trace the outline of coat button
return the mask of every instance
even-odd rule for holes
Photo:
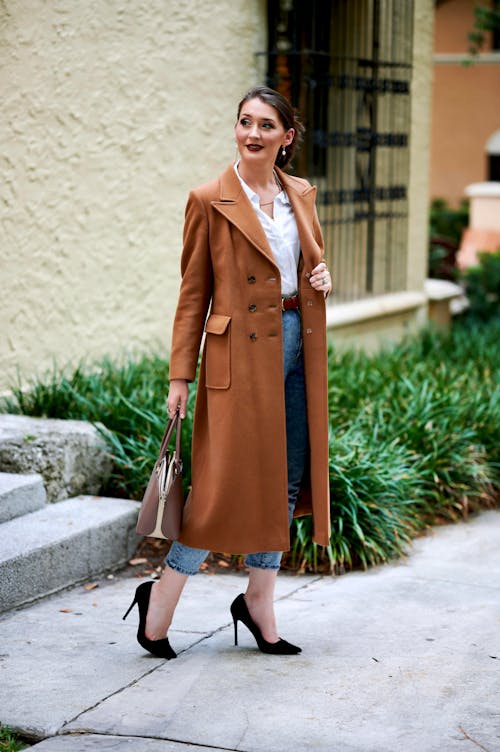
[[[312,333],[312,329],[311,328],[307,328],[306,330],[306,334],[310,334]]]
[[[312,305],[313,307],[313,301],[310,299],[308,299],[307,302],[307,306],[311,307]]]
[[[251,340],[251,341],[255,342],[257,339],[257,334],[254,332],[252,332],[249,336]]]
[[[250,284],[254,284],[256,281],[256,277],[253,275],[249,275],[247,278],[248,283]]]
[[[248,310],[251,312],[256,312],[257,308],[258,307],[254,304],[250,304],[248,307]]]

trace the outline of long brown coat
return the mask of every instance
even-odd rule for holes
[[[193,431],[192,462],[192,488],[186,506],[180,541],[192,547],[234,553],[289,550],[287,475],[280,274],[264,231],[231,165],[219,178],[190,192],[186,209],[181,288],[174,324],[169,378],[194,380],[202,334],[206,334],[199,379]],[[329,504],[326,337],[325,301],[322,293],[312,289],[306,276],[323,258],[323,243],[314,203],[316,190],[304,180],[277,171],[295,213],[301,247],[299,281],[310,449],[310,465],[295,515],[313,514],[315,542],[327,546],[330,533]]]

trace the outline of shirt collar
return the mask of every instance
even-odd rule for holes
[[[258,194],[251,189],[241,177],[238,170],[238,166],[240,161],[238,159],[234,165],[234,169],[237,176],[244,191],[253,205],[259,206],[260,202],[260,198]],[[286,193],[283,188],[282,191],[278,194],[276,198],[281,204],[285,205],[289,205],[289,200]]]

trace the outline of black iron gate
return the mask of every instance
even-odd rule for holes
[[[263,65],[262,76],[268,84],[286,94],[300,110],[307,129],[306,140],[294,167],[297,174],[308,176],[318,187],[318,206],[328,260],[334,272],[337,298],[344,301],[406,289],[406,279],[410,109],[413,27],[413,0],[268,0],[269,43],[267,52],[258,56]]]

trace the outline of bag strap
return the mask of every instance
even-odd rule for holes
[[[180,412],[178,407],[173,417],[169,419],[164,434],[161,444],[158,461],[160,461],[166,455],[173,432],[176,431],[176,439],[175,450],[178,465],[181,461],[181,429],[182,421],[180,417]]]
[[[177,408],[176,414],[177,418],[176,439],[176,449],[175,447],[177,462],[180,465],[182,465],[181,454],[181,434],[182,420],[180,416],[179,408]]]

